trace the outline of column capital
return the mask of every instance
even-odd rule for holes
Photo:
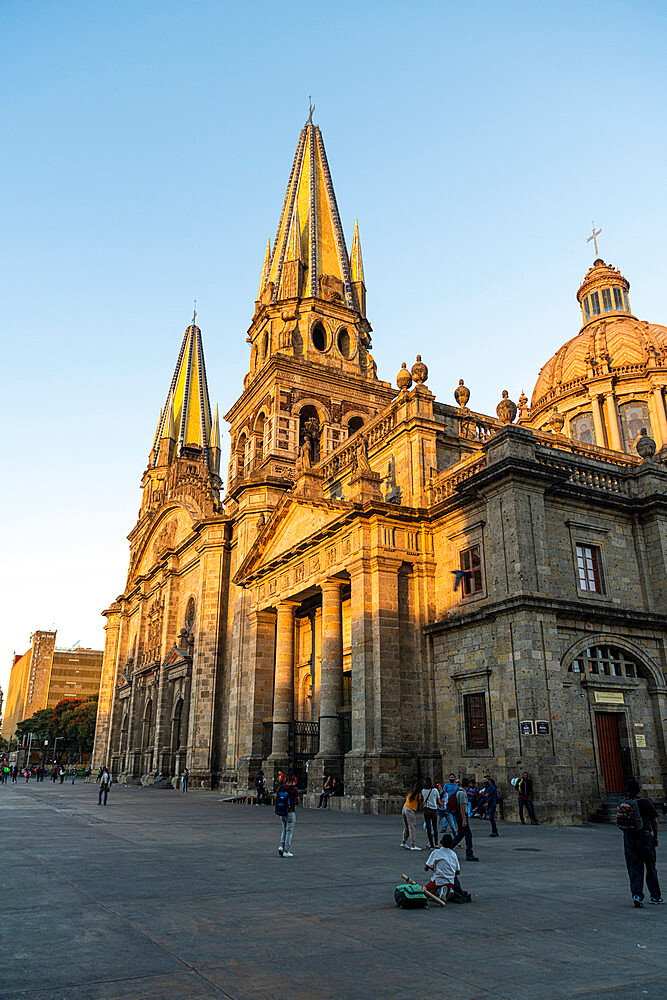
[[[281,601],[276,604],[276,610],[278,614],[290,614],[293,616],[297,608],[300,606],[301,602],[296,600],[291,600],[287,599]]]
[[[325,589],[330,590],[336,589],[340,590],[345,582],[337,578],[327,578],[327,579],[320,581],[318,585],[323,592]]]

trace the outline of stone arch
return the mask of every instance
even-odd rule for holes
[[[150,748],[152,744],[153,728],[153,700],[150,694],[146,701],[142,723],[142,749],[146,749]]]
[[[348,436],[352,436],[358,430],[370,419],[369,415],[360,411],[353,410],[347,412],[343,418],[342,422],[342,426],[347,428]]]
[[[312,397],[305,397],[293,405],[292,412],[295,417],[300,417],[302,410],[307,406],[311,406],[315,408],[321,425],[331,422],[331,416],[329,411],[322,401]]]
[[[583,654],[585,649],[595,646],[615,646],[628,653],[636,662],[641,674],[648,682],[650,691],[667,688],[667,681],[660,667],[644,648],[634,641],[624,636],[613,633],[596,633],[578,639],[568,647],[561,659],[561,668],[566,672],[574,660]]]
[[[264,437],[264,433],[266,418],[266,413],[263,406],[259,412],[254,422],[253,429],[253,433],[255,437],[255,447],[254,451],[256,460],[261,461],[263,457]]]

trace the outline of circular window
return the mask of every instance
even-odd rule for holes
[[[323,325],[320,323],[316,323],[311,332],[311,337],[313,345],[318,351],[323,352],[326,350],[326,334]]]
[[[339,331],[337,339],[338,350],[343,357],[347,359],[350,355],[350,337],[348,332],[345,328]]]
[[[195,602],[192,596],[188,601],[186,608],[184,625],[185,624],[186,630],[191,631],[195,620]]]

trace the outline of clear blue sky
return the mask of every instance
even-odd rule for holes
[[[267,236],[275,231],[294,150],[312,92],[348,241],[359,218],[378,374],[393,381],[402,361],[421,353],[430,368],[429,386],[446,402],[463,376],[475,409],[493,413],[502,391],[530,394],[541,365],[580,326],[575,292],[594,255],[586,241],[593,220],[603,229],[599,251],[630,279],[632,309],[640,318],[667,323],[665,165],[667,11],[664,2],[447,3],[339,2],[335,4],[191,2],[38,2],[6,0],[0,5],[1,254],[3,460],[0,685],[6,690],[12,652],[26,650],[32,629],[58,627],[58,644],[103,645],[101,610],[125,587],[127,542],[140,502],[139,481],[194,297],[204,338],[211,396],[225,410],[239,394],[248,360],[247,335]]]

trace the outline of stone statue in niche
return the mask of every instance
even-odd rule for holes
[[[400,504],[402,496],[400,487],[398,487],[396,479],[395,462],[393,455],[388,465],[387,476],[385,482],[385,501],[391,503]]]
[[[311,458],[311,442],[309,437],[306,437],[300,448],[297,470],[297,474],[302,474],[309,471],[312,467]]]
[[[368,442],[365,436],[362,435],[356,450],[356,461],[357,469],[361,471],[372,471],[368,459]]]

